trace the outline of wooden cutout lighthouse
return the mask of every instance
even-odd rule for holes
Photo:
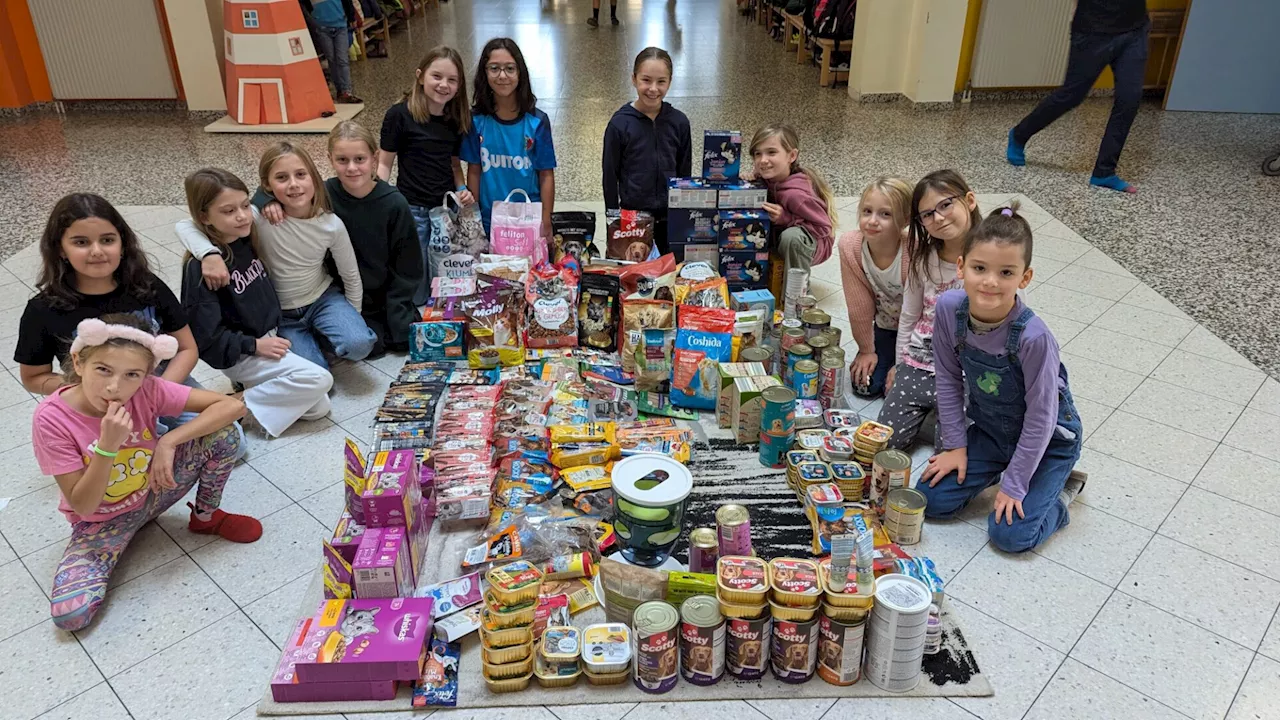
[[[320,63],[297,0],[224,0],[225,82],[229,115],[242,124],[297,124],[335,111]]]

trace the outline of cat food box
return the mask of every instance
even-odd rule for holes
[[[334,534],[329,544],[345,559],[348,564],[354,562],[356,554],[366,528],[354,520],[350,513],[344,510],[336,526]]]
[[[355,597],[363,599],[403,597],[414,593],[416,582],[404,528],[368,528],[352,565]]]
[[[728,428],[732,427],[731,406],[731,395],[736,379],[751,376],[761,376],[766,375],[764,364],[757,362],[749,362],[745,363],[723,363],[719,365],[720,384],[716,408],[717,414],[717,423],[719,428]]]
[[[748,289],[731,292],[731,307],[736,311],[742,312],[747,311],[758,311],[766,320],[766,325],[771,325],[774,317],[776,301],[772,293],[766,289]]]
[[[686,243],[714,243],[718,241],[720,229],[720,211],[713,209],[672,208],[667,211],[668,222],[667,235],[669,244]]]
[[[678,209],[676,208],[715,210],[718,205],[718,190],[716,186],[702,178],[669,178],[668,183],[668,209]]]
[[[321,603],[314,616],[303,621],[306,625],[301,642],[290,642],[305,647],[309,650],[294,661],[299,683],[414,681],[420,679],[432,629],[432,600],[428,598],[393,598],[382,599],[330,600]]]
[[[733,252],[721,250],[719,254],[719,267],[720,273],[726,280],[732,290],[747,288],[753,289],[764,288],[768,280],[769,257],[768,252]]]
[[[715,241],[710,242],[690,243],[670,243],[670,249],[677,263],[705,262],[713,268],[718,266],[719,260],[719,248]]]
[[[744,180],[724,184],[719,186],[718,205],[719,209],[760,209],[768,199],[768,189],[763,185]]]
[[[379,451],[371,460],[361,499],[365,510],[366,527],[402,527],[407,529],[406,539],[415,578],[426,550],[429,524],[423,513],[420,467],[415,451],[411,449]]]
[[[760,374],[755,376],[735,378],[733,384],[728,388],[729,396],[728,400],[730,421],[729,428],[733,431],[737,443],[749,443],[759,441],[761,426],[761,418],[764,402],[762,394],[765,389],[783,385],[777,376]]]
[[[742,251],[767,252],[770,234],[770,218],[766,212],[759,210],[720,210],[720,216],[718,242],[721,251]]]
[[[369,700],[393,700],[398,692],[396,680],[323,682],[301,683],[297,675],[296,666],[298,662],[315,662],[322,652],[324,638],[319,635],[312,636],[310,632],[315,619],[309,617],[299,620],[285,647],[270,684],[273,699],[278,702],[327,702]]]
[[[714,183],[726,183],[739,180],[741,164],[742,140],[741,131],[715,130],[706,130],[704,134],[702,171],[703,178]]]

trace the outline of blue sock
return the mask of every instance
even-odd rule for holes
[[[1118,177],[1118,175],[1113,174],[1107,177],[1091,176],[1090,181],[1091,185],[1128,193],[1136,193],[1137,189],[1130,184]]]
[[[1024,166],[1026,161],[1025,158],[1025,145],[1017,143],[1014,136],[1014,129],[1009,130],[1006,154],[1007,160],[1011,165],[1018,166]]]

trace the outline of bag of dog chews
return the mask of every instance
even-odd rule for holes
[[[670,398],[672,404],[679,407],[715,410],[719,389],[719,364],[730,361],[732,353],[732,339],[737,315],[733,310],[692,306],[682,306],[679,313],[674,351]]]

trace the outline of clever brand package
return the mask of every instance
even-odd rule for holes
[[[768,189],[763,185],[744,180],[719,185],[718,205],[719,209],[760,209],[768,198]]]
[[[671,384],[670,400],[674,406],[710,410],[716,409],[719,386],[719,364],[729,362],[732,352],[732,336],[736,315],[733,310],[693,306],[681,307],[676,335]]]
[[[731,290],[746,288],[764,288],[768,279],[769,257],[768,252],[731,252],[722,250],[719,254],[719,265],[720,273],[726,280],[730,286]]]
[[[767,325],[772,325],[775,309],[775,299],[772,293],[766,289],[748,289],[731,292],[731,307],[736,311],[758,311],[762,313]]]
[[[362,599],[400,597],[413,594],[416,583],[404,528],[367,528],[352,567],[355,595]]]
[[[302,683],[297,675],[296,666],[298,662],[315,663],[327,649],[325,645],[328,638],[324,633],[311,633],[315,618],[305,617],[298,621],[285,647],[270,684],[273,699],[278,702],[326,702],[364,700],[390,700],[396,697],[398,683],[394,680],[318,682]]]
[[[717,208],[718,194],[716,186],[702,178],[669,178],[668,183],[668,209],[684,208],[689,209],[704,209],[713,210]]]
[[[766,252],[768,248],[771,225],[769,215],[761,210],[720,210],[718,243],[721,250],[732,251],[743,251]]]
[[[315,650],[294,661],[299,683],[397,681],[413,681],[420,678],[428,641],[432,632],[432,600],[428,598],[392,598],[384,599],[331,600],[321,603],[315,615],[304,622],[309,624],[299,645]]]
[[[715,183],[724,183],[739,180],[742,145],[741,131],[708,130],[704,133],[703,154],[703,178]]]

